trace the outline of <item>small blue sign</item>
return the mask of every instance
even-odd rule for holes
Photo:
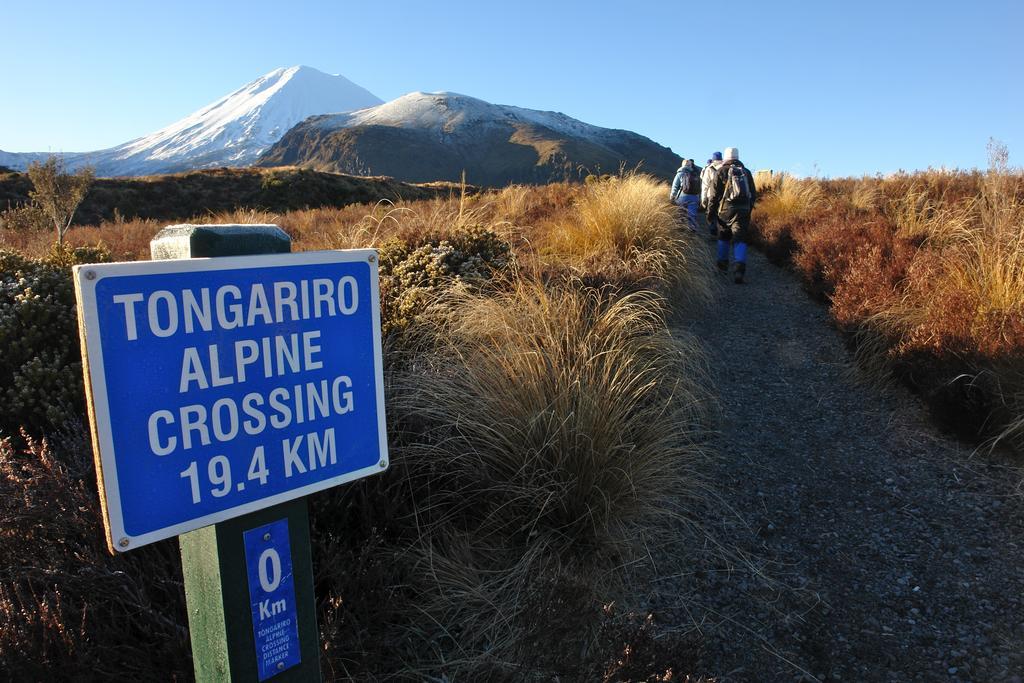
[[[377,262],[373,249],[79,266],[75,270],[104,509],[110,546],[120,552],[383,471],[387,466]]]
[[[259,681],[263,681],[300,663],[301,659],[292,564],[287,519],[282,519],[261,527],[243,532],[257,666]]]

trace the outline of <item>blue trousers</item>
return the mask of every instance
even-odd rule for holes
[[[698,222],[697,218],[699,202],[699,195],[680,194],[677,200],[680,207],[686,217],[688,225],[693,232],[698,232]]]

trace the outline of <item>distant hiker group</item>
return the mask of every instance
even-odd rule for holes
[[[717,240],[717,268],[723,273],[728,273],[731,246],[734,265],[734,282],[743,284],[746,273],[746,254],[751,215],[757,197],[753,174],[740,162],[738,148],[730,147],[723,153],[715,151],[703,169],[695,164],[693,159],[684,159],[673,180],[669,201],[680,207],[686,224],[695,235],[699,233],[698,211],[705,215],[710,235]]]

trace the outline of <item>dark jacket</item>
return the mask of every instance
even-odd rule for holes
[[[751,197],[749,204],[749,209],[753,209],[757,196],[753,175],[739,160],[726,160],[717,170],[707,191],[707,210],[709,219],[715,218],[723,207],[725,190],[731,168],[735,165],[741,168],[746,176],[750,187]],[[734,208],[747,208],[738,206]]]

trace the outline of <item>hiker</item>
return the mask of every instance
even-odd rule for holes
[[[725,149],[724,160],[715,173],[714,179],[707,193],[707,216],[709,224],[718,226],[717,267],[723,273],[728,273],[730,241],[732,243],[735,266],[735,282],[740,285],[745,279],[747,242],[750,228],[751,212],[756,201],[756,191],[752,173],[740,162],[738,148],[731,147]]]
[[[714,177],[717,170],[722,164],[722,153],[715,150],[701,174],[700,212],[705,215],[707,214],[707,195],[714,181]],[[710,234],[713,238],[717,236],[717,225],[713,224],[710,221],[708,225]]]
[[[670,200],[673,204],[678,204],[685,213],[686,219],[691,231],[696,234],[698,230],[697,216],[701,187],[700,176],[701,168],[695,165],[693,159],[685,159],[677,171],[672,186]]]

